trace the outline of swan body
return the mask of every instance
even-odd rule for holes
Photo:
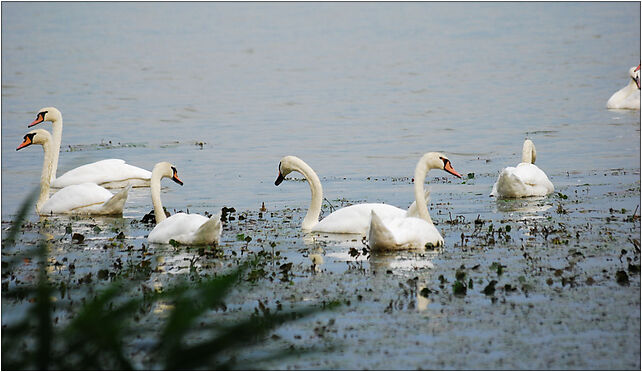
[[[422,219],[415,217],[411,217],[391,218],[381,219],[373,209],[372,213],[368,239],[369,245],[373,250],[396,250],[405,249],[422,248],[429,244],[435,246],[439,246],[443,245],[444,241],[441,235],[434,225]]]
[[[640,110],[640,64],[637,68],[631,67],[629,70],[629,75],[631,79],[626,86],[613,94],[607,102],[607,108],[612,109],[627,109]]]
[[[546,196],[554,191],[554,186],[543,171],[534,164],[536,157],[536,152],[534,144],[531,140],[526,139],[523,146],[522,157],[522,162],[515,167],[508,167],[502,170],[496,182],[493,186],[490,196],[494,196],[504,198],[517,198],[535,196]]]
[[[311,203],[307,213],[302,223],[302,229],[306,231],[341,234],[359,234],[363,236],[367,234],[370,225],[371,211],[375,210],[379,216],[385,216],[390,217],[412,215],[417,213],[417,209],[414,203],[406,210],[381,203],[370,203],[358,204],[338,209],[319,221],[319,217],[323,198],[323,190],[318,176],[310,166],[298,157],[292,156],[284,156],[279,163],[279,173],[275,185],[279,185],[290,172],[295,171],[301,173],[308,181],[311,191]]]
[[[53,181],[52,187],[56,188],[60,188],[79,183],[90,182],[98,184],[106,188],[118,188],[125,187],[130,185],[134,187],[144,187],[150,185],[151,172],[128,164],[124,160],[118,159],[106,159],[78,167],[67,172]]]
[[[53,169],[53,155],[51,135],[46,130],[37,129],[26,134],[23,143],[16,149],[18,150],[33,144],[41,144],[44,151],[44,161],[41,176],[41,189],[39,198],[36,205],[36,210],[40,215],[57,214],[80,214],[103,215],[113,215],[122,214],[123,208],[128,195],[129,186],[114,195],[104,188],[92,183],[85,183],[64,187],[49,198],[50,182],[50,176]]]
[[[401,217],[406,215],[406,211],[393,206],[381,203],[364,203],[345,207],[335,211],[320,221],[310,229],[315,232],[334,233],[359,234],[365,235],[368,230],[371,216],[370,213],[376,210],[380,215]]]
[[[368,238],[368,244],[372,250],[391,250],[424,248],[426,245],[439,246],[443,245],[444,241],[441,235],[434,225],[428,211],[423,183],[430,169],[442,169],[460,178],[462,176],[454,170],[449,160],[444,155],[434,152],[430,152],[423,155],[417,164],[415,171],[414,184],[415,201],[418,216],[380,216],[376,211],[372,210]]]
[[[30,127],[46,121],[52,122],[53,144],[53,167],[50,182],[52,188],[61,188],[72,185],[85,183],[89,182],[97,184],[107,188],[117,188],[129,186],[138,187],[146,187],[150,185],[151,172],[144,169],[127,164],[124,160],[118,159],[108,159],[84,165],[71,170],[56,178],[57,167],[61,142],[63,123],[62,116],[59,110],[53,107],[46,107],[39,110],[37,117],[29,126]]]
[[[181,185],[184,183],[178,178],[176,168],[169,163],[165,162],[161,162],[156,164],[152,172],[151,181],[151,189],[152,199],[157,224],[148,236],[149,243],[156,243],[167,244],[170,240],[174,240],[181,244],[190,245],[218,244],[222,230],[222,225],[220,219],[220,212],[209,218],[195,214],[178,213],[167,218],[164,212],[160,197],[160,182],[162,178],[170,178]]]

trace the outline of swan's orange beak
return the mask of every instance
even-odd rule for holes
[[[173,182],[174,181],[180,185],[181,185],[182,187],[183,183],[178,177],[175,171],[172,178]]]
[[[638,67],[633,71],[635,72],[639,71],[641,66],[639,63]]]
[[[275,185],[277,186],[281,184],[284,179],[284,178],[280,172],[280,170],[277,178],[275,181]]]
[[[17,151],[32,144],[31,138],[29,136],[25,136],[24,141],[16,148],[16,152]]]
[[[34,126],[44,121],[44,114],[38,114],[37,118],[30,124],[27,126],[30,127]]]
[[[462,177],[457,171],[455,171],[451,164],[449,160],[445,161],[444,170],[450,173],[459,178],[463,178]]]

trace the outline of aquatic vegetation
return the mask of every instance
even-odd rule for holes
[[[257,362],[282,358],[291,353],[297,354],[318,350],[311,348],[292,348],[263,353],[258,357],[246,352],[247,348],[262,344],[272,330],[283,324],[338,306],[339,302],[325,300],[322,305],[299,306],[289,311],[284,311],[281,305],[272,310],[259,300],[260,311],[248,314],[238,313],[234,321],[222,320],[215,313],[220,310],[227,311],[225,299],[232,289],[252,279],[253,268],[266,263],[256,256],[243,262],[237,267],[212,277],[198,277],[197,281],[178,278],[166,287],[148,288],[142,280],[148,279],[154,270],[150,261],[144,259],[138,263],[128,261],[125,266],[119,257],[111,269],[99,269],[94,280],[91,272],[79,279],[76,284],[88,288],[89,295],[74,303],[74,284],[63,282],[56,284],[49,279],[50,253],[57,242],[41,238],[36,243],[35,248],[26,249],[16,254],[13,260],[3,260],[3,305],[6,300],[25,302],[25,312],[17,319],[6,323],[3,317],[2,369],[172,369],[247,369],[255,367]],[[16,238],[36,195],[35,191],[19,210],[3,245],[3,253],[16,245]],[[36,281],[8,283],[5,279],[23,259],[37,264]],[[279,266],[282,281],[288,281],[292,263],[286,263]],[[75,232],[71,239],[73,244],[82,244],[85,236]],[[71,274],[75,269],[75,264],[67,262],[60,263],[54,260],[53,267],[67,265]],[[190,274],[197,274],[194,266],[197,256],[190,261]],[[122,240],[126,237],[121,230],[113,239]],[[152,329],[145,329],[151,317],[155,322]],[[136,345],[142,336],[149,346]],[[147,248],[144,244],[140,251],[144,256]],[[66,226],[66,235],[71,234],[71,227]],[[103,281],[110,281],[106,286],[98,286]],[[314,331],[323,334],[326,327]],[[158,313],[158,307],[167,309]]]

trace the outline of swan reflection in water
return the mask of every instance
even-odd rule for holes
[[[520,219],[541,219],[546,218],[541,213],[549,210],[552,206],[548,197],[529,197],[531,198],[509,199],[496,199],[496,208],[495,212],[513,213],[519,213]]]
[[[423,249],[384,251],[362,251],[366,247],[365,242],[365,237],[361,237],[357,234],[315,234],[309,233],[304,236],[304,241],[308,247],[308,258],[315,273],[322,273],[322,266],[338,262],[368,262],[372,274],[389,272],[406,277],[414,278],[411,283],[414,287],[415,307],[418,311],[426,310],[431,301],[428,297],[424,297],[421,293],[432,279],[433,260],[444,248],[438,248],[433,250]]]

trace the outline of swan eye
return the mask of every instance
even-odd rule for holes
[[[49,111],[45,111],[41,112],[37,115],[39,116],[43,119],[41,120],[44,120],[45,116],[48,112]]]

